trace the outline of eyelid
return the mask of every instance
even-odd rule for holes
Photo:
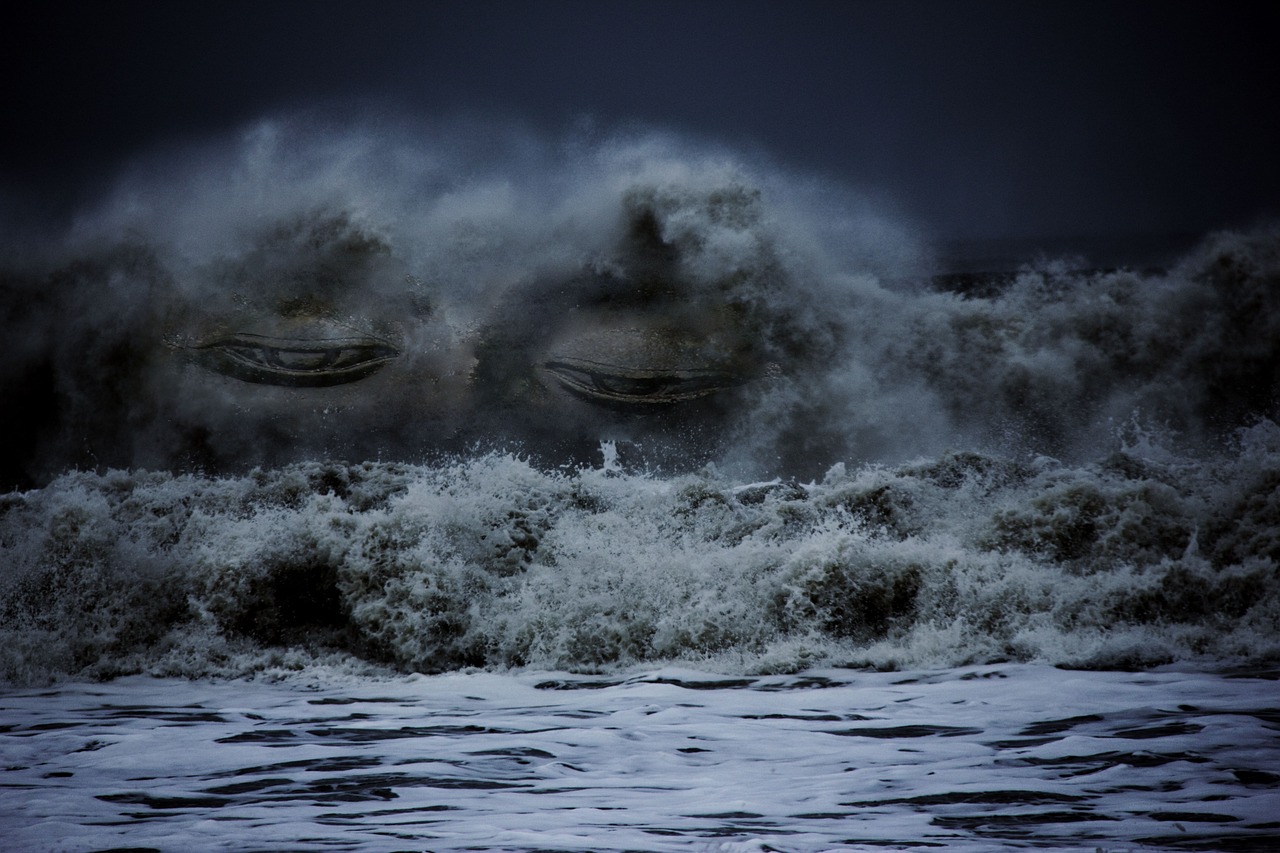
[[[545,362],[542,366],[562,387],[578,396],[597,402],[634,405],[668,405],[705,397],[724,389],[744,382],[745,378],[729,371],[711,368],[639,368],[599,362],[585,359],[562,356]]]
[[[370,337],[314,338],[283,338],[249,334],[234,334],[191,348],[190,355],[195,362],[206,369],[251,383],[295,387],[323,387],[349,383],[369,376],[400,355],[400,351],[386,341]]]

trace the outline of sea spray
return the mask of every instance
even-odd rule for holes
[[[39,486],[68,468],[138,467],[228,473],[315,459],[426,461],[475,449],[513,450],[551,466],[592,462],[603,439],[650,468],[688,472],[710,461],[744,479],[819,476],[836,461],[893,463],[956,449],[1088,461],[1130,417],[1177,432],[1187,445],[1215,441],[1260,416],[1275,419],[1280,351],[1280,241],[1273,226],[1211,235],[1179,262],[1158,270],[1108,269],[1086,259],[1008,257],[1003,268],[959,286],[914,225],[874,209],[854,192],[719,148],[645,130],[560,143],[515,129],[411,121],[342,128],[288,115],[261,122],[235,135],[136,162],[67,232],[6,247],[0,290],[6,355],[0,366],[0,389],[24,414],[0,457],[4,488]],[[302,369],[327,359],[347,372]]]

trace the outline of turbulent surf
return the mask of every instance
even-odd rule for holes
[[[137,167],[67,234],[11,252],[5,275],[5,396],[15,429],[4,462],[3,675],[13,681],[136,673],[240,675],[342,660],[347,667],[433,672],[470,666],[601,670],[676,661],[751,672],[792,671],[812,665],[929,666],[1012,660],[1096,667],[1139,667],[1184,660],[1273,661],[1278,637],[1280,230],[1215,233],[1158,269],[1107,268],[1080,258],[1011,259],[1006,269],[945,276],[940,255],[852,195],[777,168],[655,134],[552,145],[517,136],[479,155],[450,135],[333,133],[281,120],[256,126],[237,139]]]

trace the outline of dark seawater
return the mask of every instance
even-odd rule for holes
[[[0,846],[17,850],[764,850],[993,849],[1262,851],[1280,848],[1280,692],[1280,233],[1273,226],[1212,234],[1156,263],[1056,254],[970,258],[963,265],[839,187],[656,134],[555,145],[522,137],[474,150],[464,128],[427,135],[320,130],[282,121],[135,168],[67,233],[7,246],[0,281],[7,442],[0,473]]]
[[[730,677],[674,668],[606,678],[550,673],[479,673],[283,684],[130,679],[6,693],[2,700],[0,815],[8,849],[78,851],[114,849],[305,850],[635,850],[780,851],[857,850],[1269,851],[1280,845],[1280,694],[1273,671],[1205,672],[1165,668],[1147,673],[1073,672],[1031,664],[888,673],[815,670],[792,676]]]

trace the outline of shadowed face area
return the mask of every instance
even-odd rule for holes
[[[651,462],[674,463],[679,457],[700,458],[713,449],[741,400],[740,389],[762,373],[762,360],[743,311],[719,289],[699,287],[682,268],[678,249],[663,240],[653,214],[643,211],[632,217],[626,232],[598,269],[540,277],[517,290],[493,311],[477,341],[474,395],[478,415],[500,433],[504,424],[519,424],[520,437],[536,452],[545,449],[560,457],[577,458],[594,453],[600,440],[632,441]]]
[[[269,464],[317,455],[369,459],[388,453],[402,454],[425,440],[439,443],[456,434],[466,411],[470,364],[464,342],[456,340],[431,295],[380,237],[341,214],[314,214],[277,225],[253,239],[247,250],[191,271],[191,280],[174,282],[175,299],[164,322],[169,355],[156,374],[153,395],[168,401],[170,419],[183,435],[179,443],[208,465]]]
[[[193,270],[191,282],[175,282],[177,297],[163,322],[169,357],[161,360],[149,393],[167,402],[166,420],[176,428],[186,455],[214,469],[322,456],[345,458],[420,458],[425,452],[462,450],[477,444],[516,442],[520,450],[550,461],[591,461],[601,440],[620,439],[644,444],[664,463],[711,447],[742,385],[761,372],[740,309],[688,284],[675,249],[663,242],[651,214],[641,215],[607,254],[607,268],[536,273],[504,289],[494,304],[464,305],[416,278],[386,242],[343,215],[317,214],[272,227],[242,253]],[[451,324],[450,315],[479,318],[479,322]]]

